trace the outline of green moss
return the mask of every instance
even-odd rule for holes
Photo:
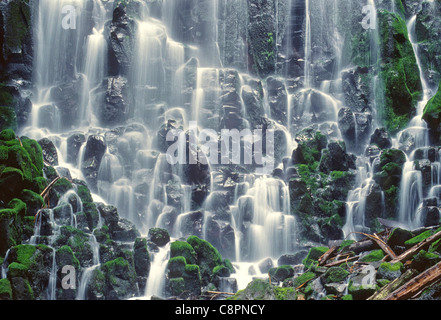
[[[29,245],[19,245],[13,248],[16,253],[16,261],[20,263],[27,267],[29,267],[32,262],[31,258],[35,253],[37,249],[35,246]]]
[[[338,251],[341,251],[347,247],[348,247],[354,243],[356,242],[353,240],[344,240],[341,244]]]
[[[61,256],[63,257],[63,262],[73,266],[76,270],[80,270],[80,263],[78,259],[76,257],[71,247],[67,245],[65,245],[56,251],[57,258]]]
[[[213,246],[207,241],[199,238],[195,236],[190,236],[187,241],[193,248],[196,253],[197,257],[198,265],[200,265],[202,269],[208,268],[210,272],[213,268],[222,264],[222,257],[217,249]],[[206,264],[206,268],[205,267]]]
[[[315,273],[311,272],[306,272],[302,274],[295,278],[293,284],[294,288],[298,288],[308,282],[312,280],[317,276]]]
[[[428,252],[424,250],[421,250],[418,254],[414,256],[412,263],[412,268],[413,268],[421,272],[428,269],[436,264],[441,261],[441,257],[437,254]]]
[[[25,278],[28,277],[28,267],[27,267],[24,265],[16,262],[12,262],[8,267],[8,275],[10,278],[19,277]]]
[[[195,251],[191,245],[189,243],[181,241],[176,241],[170,244],[170,256],[171,258],[175,257],[180,256],[184,257],[189,264],[196,264],[197,260],[197,256]]]
[[[330,267],[326,272],[323,277],[325,281],[325,283],[335,283],[344,281],[348,276],[349,272],[344,269],[340,267]]]
[[[306,257],[302,262],[306,268],[310,268],[314,263],[318,261],[319,258],[329,250],[329,248],[327,247],[313,247],[315,248],[311,248],[307,256]]]
[[[287,287],[274,287],[275,296],[276,300],[281,301],[296,300],[296,291],[293,289],[295,288]]]
[[[180,277],[181,278],[175,278],[169,279],[168,285],[170,292],[171,295],[174,296],[178,296],[181,294],[185,291],[185,282],[184,278]]]
[[[12,300],[12,290],[10,281],[6,278],[4,279],[0,279],[0,300]]]
[[[415,245],[426,239],[431,236],[432,236],[433,232],[434,231],[428,230],[420,234],[405,242],[405,245],[410,247]]]
[[[183,274],[185,270],[187,263],[185,258],[181,256],[177,256],[170,259],[169,258],[168,267],[168,275],[170,278],[174,278],[181,277]]]
[[[288,265],[283,265],[285,266],[280,266],[275,268],[271,268],[268,273],[272,280],[273,281],[278,281],[282,282],[285,280],[294,276],[294,269],[292,266]]]
[[[374,250],[370,252],[362,258],[360,260],[363,262],[374,262],[382,260],[384,257],[384,252],[380,249],[376,250]]]

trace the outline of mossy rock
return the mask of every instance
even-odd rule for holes
[[[405,246],[410,247],[414,246],[415,245],[432,236],[433,232],[434,231],[428,230],[404,242]]]
[[[422,87],[419,70],[413,48],[408,36],[408,30],[405,22],[400,15],[383,10],[379,10],[378,13],[381,55],[382,57],[382,69],[380,73],[384,88],[385,103],[380,113],[384,120],[386,128],[393,134],[405,128],[411,118],[415,113],[416,104],[421,95]]]
[[[26,205],[27,210],[26,211],[26,215],[34,217],[37,214],[38,210],[42,208],[45,204],[44,200],[39,194],[35,192],[30,190],[24,189],[21,193],[20,198]]]
[[[74,267],[77,272],[81,271],[80,263],[78,259],[76,257],[73,251],[69,246],[65,245],[60,248],[56,251],[56,261],[58,266],[61,266],[70,265]]]
[[[134,267],[131,263],[122,257],[109,261],[101,265],[100,269],[105,278],[103,291],[106,300],[124,300],[132,297],[138,294],[136,283],[137,279]],[[98,285],[103,286],[102,279],[98,278]]]
[[[441,261],[441,257],[437,254],[428,252],[424,250],[421,250],[418,254],[414,256],[411,265],[411,267],[421,272],[422,272],[432,267]]]
[[[363,262],[376,262],[382,260],[384,257],[384,252],[380,249],[376,250],[371,251],[363,257],[360,260]]]
[[[182,276],[185,282],[185,290],[197,296],[201,294],[202,281],[200,269],[198,265],[188,264],[185,267],[184,272]]]
[[[17,129],[17,120],[15,112],[13,108],[2,106],[0,106],[0,130],[8,129],[15,130]]]
[[[150,269],[150,254],[148,250],[148,247],[147,240],[143,238],[137,238],[134,243],[134,263],[136,274],[139,276],[146,277],[149,275]]]
[[[168,289],[170,293],[171,296],[178,296],[182,294],[185,290],[185,282],[184,278],[180,277],[181,278],[175,278],[169,279],[168,284]]]
[[[168,277],[173,278],[183,277],[182,276],[185,271],[185,268],[187,264],[186,259],[182,256],[178,256],[170,259],[169,260],[167,268],[168,270]]]
[[[394,228],[396,229],[393,229],[388,239],[388,243],[391,247],[398,246],[405,246],[405,242],[413,238],[414,237],[412,233],[410,231],[399,228]]]
[[[81,200],[83,205],[83,211],[86,216],[88,224],[90,230],[94,230],[98,226],[99,218],[99,213],[96,205],[93,200],[92,195],[89,189],[84,181],[74,180],[77,187],[77,193]]]
[[[245,289],[239,291],[233,296],[227,300],[276,300],[296,300],[296,293],[294,289],[290,287],[286,288],[283,288],[276,286],[271,285],[268,280],[259,279],[255,279],[247,285]]]
[[[184,257],[189,264],[196,264],[197,262],[197,255],[195,251],[192,246],[188,243],[183,241],[176,241],[170,244],[170,256],[171,258],[180,256]]]
[[[297,296],[295,289],[290,287],[274,287],[275,296],[275,300],[280,301],[287,301],[296,300]]]
[[[166,245],[170,240],[170,236],[168,231],[164,229],[158,228],[153,228],[149,230],[149,234],[148,234],[151,241],[160,247],[162,247]]]
[[[220,266],[223,264],[222,257],[217,249],[207,241],[199,238],[195,236],[191,236],[186,240],[193,248],[196,254],[197,258],[197,264],[200,268],[202,278],[205,284],[211,281],[213,276],[212,272],[215,267]]]
[[[393,264],[387,262],[383,263],[382,263],[378,269],[377,274],[378,279],[383,279],[387,280],[392,281],[396,279],[401,276],[403,268],[404,268],[402,263],[397,263]]]
[[[0,300],[12,300],[12,290],[10,281],[6,278],[4,279],[0,279]]]
[[[0,255],[4,256],[6,252],[10,247],[18,245],[22,242],[23,228],[23,224],[24,218],[26,211],[26,204],[18,199],[12,199],[8,204],[7,209],[0,210]]]
[[[294,276],[294,269],[293,267],[289,265],[284,265],[286,266],[280,266],[275,268],[271,268],[269,271],[269,275],[272,281],[277,282],[282,282],[285,280]]]
[[[315,248],[311,248],[308,254],[304,260],[302,262],[305,267],[305,268],[309,268],[316,262],[318,262],[318,259],[330,249],[327,247],[313,247]]]
[[[315,273],[311,272],[305,272],[294,279],[293,285],[296,289],[300,287],[301,286],[303,286],[310,281],[316,278],[317,276]]]
[[[349,275],[350,273],[341,267],[332,267],[327,270],[323,276],[323,282],[327,284],[332,283],[336,283],[344,281]]]
[[[310,128],[306,128],[296,135],[295,139],[298,144],[297,149],[293,151],[292,158],[295,164],[302,164],[311,165],[315,162],[321,161],[322,154],[322,150],[326,148],[328,143],[326,136],[321,133]]]

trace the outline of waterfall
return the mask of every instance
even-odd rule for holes
[[[149,299],[153,296],[162,297],[164,296],[165,282],[165,273],[169,258],[170,250],[170,246],[169,244],[164,247],[158,249],[159,251],[152,254],[152,260],[151,267],[145,290],[144,296]]]
[[[416,228],[421,226],[421,221],[419,217],[419,211],[422,206],[422,202],[425,196],[423,189],[423,181],[422,172],[415,167],[415,152],[412,152],[404,166],[400,188],[399,222],[411,228]],[[409,123],[408,127],[400,132],[397,137],[397,141],[400,141],[402,136],[406,134],[410,134],[414,137],[415,145],[415,150],[429,148],[429,137],[427,124],[422,118],[424,109],[433,94],[428,85],[427,81],[423,72],[419,50],[419,44],[416,38],[416,33],[415,29],[417,16],[415,15],[409,19],[407,24],[408,34],[412,45],[420,75],[422,86],[422,97],[418,103],[416,110],[416,114]],[[431,170],[436,169],[436,164],[431,163]],[[434,180],[438,184],[438,179],[432,180],[432,188]]]

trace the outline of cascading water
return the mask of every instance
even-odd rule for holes
[[[425,150],[430,146],[429,141],[429,136],[427,124],[423,119],[423,115],[424,109],[427,103],[433,95],[428,85],[422,68],[419,50],[419,44],[416,38],[416,22],[417,16],[415,15],[408,20],[407,27],[410,41],[411,41],[419,71],[422,85],[422,98],[418,102],[416,110],[416,114],[411,120],[408,127],[399,133],[396,140],[399,141],[404,137],[410,135],[413,137],[414,145],[414,149],[408,156],[403,169],[402,178],[400,189],[399,217],[399,222],[410,228],[417,228],[423,226],[420,215],[423,201],[427,195],[427,191],[423,190],[423,172],[416,167],[415,158],[416,149]],[[431,172],[437,172],[438,164],[435,160],[431,162]],[[436,179],[431,179],[431,189],[437,184]]]
[[[73,178],[90,182],[94,200],[116,206],[120,216],[134,223],[144,238],[153,227],[167,229],[174,240],[194,235],[206,239],[233,262],[238,289],[244,288],[253,277],[266,277],[257,264],[267,258],[275,266],[279,257],[299,251],[299,221],[293,214],[290,178],[299,176],[290,154],[299,147],[293,137],[304,128],[313,128],[324,133],[329,142],[346,140],[348,150],[357,155],[355,187],[348,193],[343,238],[357,239],[356,233],[367,230],[366,208],[375,186],[374,170],[378,157],[365,156],[366,138],[378,124],[376,109],[382,103],[379,67],[380,55],[378,26],[366,32],[369,48],[362,72],[377,72],[370,80],[371,89],[364,98],[368,106],[352,106],[344,90],[354,69],[348,62],[348,43],[353,31],[344,29],[345,13],[358,6],[350,2],[315,0],[272,1],[266,8],[275,16],[270,26],[257,23],[266,37],[256,46],[247,28],[255,22],[249,1],[210,0],[190,12],[183,1],[167,0],[162,1],[40,0],[36,5],[34,70],[36,92],[32,98],[33,108],[28,126],[21,133],[37,140],[47,136],[59,152],[59,163],[55,168],[68,168]],[[441,169],[439,154],[431,163],[431,187],[423,186],[423,175],[414,161],[429,158],[411,152],[404,167],[400,189],[399,222],[413,228],[420,226],[422,202],[428,197],[440,197]],[[237,139],[242,147],[228,158],[208,146],[226,146],[217,140],[224,129],[243,134],[255,129],[275,130],[277,157],[273,170],[262,175],[257,164],[236,163],[247,159],[246,147],[250,137]],[[69,190],[54,208],[39,210],[30,244],[54,244],[63,224],[78,229],[83,205],[75,190]],[[418,105],[416,116],[394,141],[397,148],[403,136],[414,135],[416,148],[426,152],[429,146],[427,125],[420,117],[431,94],[423,75],[415,35],[416,16],[409,19],[408,28],[423,82],[423,97]],[[138,291],[146,298],[165,295],[165,275],[171,247],[167,245],[151,254],[150,274]],[[92,254],[91,261],[82,267],[76,299],[88,299],[88,284],[101,266],[100,251],[95,232],[101,228],[100,224],[95,228],[84,228]],[[59,28],[62,7],[73,5],[78,15],[75,30]],[[48,299],[55,299],[57,278],[56,252],[54,248],[48,292]],[[90,156],[90,138],[104,141],[101,157]],[[271,154],[264,138],[254,133],[253,152],[260,141],[265,154]],[[72,134],[83,134],[75,155],[71,152]],[[342,131],[342,110],[347,112],[351,130]],[[227,290],[232,290],[231,279],[222,279]],[[175,140],[177,156],[167,152]],[[366,3],[377,13],[375,0]],[[257,74],[272,74],[262,82]],[[170,140],[167,133],[182,130]],[[51,234],[45,234],[45,223],[51,226]],[[395,0],[389,9],[396,13]],[[313,285],[323,291],[319,281]],[[215,161],[227,158],[227,164]],[[8,272],[2,266],[2,278]],[[254,70],[252,65],[258,65],[262,70]],[[202,145],[194,146],[192,138]],[[188,163],[196,155],[196,163]]]

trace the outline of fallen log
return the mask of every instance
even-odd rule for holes
[[[338,266],[345,263],[354,261],[359,259],[361,257],[359,256],[356,256],[352,257],[332,262],[325,265],[324,267],[331,267]]]
[[[385,242],[376,234],[374,234],[374,235],[372,238],[380,247],[385,253],[391,257],[391,259],[396,259],[397,257],[393,250],[389,247],[389,245]]]
[[[411,279],[419,272],[415,271],[417,270],[411,269],[409,270],[408,270],[398,278],[394,280],[385,286],[380,290],[366,300],[383,300],[393,292],[409,281]]]
[[[438,240],[441,239],[441,231],[437,233],[422,241],[406,251],[399,256],[394,259],[391,260],[390,263],[405,262],[405,261],[410,259],[415,255],[421,250],[426,247]]]
[[[406,300],[417,296],[424,290],[431,285],[435,283],[441,279],[441,262],[436,265],[415,277],[389,295],[387,296],[385,300]]]
[[[330,257],[337,251],[338,247],[337,246],[333,246],[335,247],[332,247],[324,254],[319,258],[318,263],[319,261],[319,266],[323,266]]]

